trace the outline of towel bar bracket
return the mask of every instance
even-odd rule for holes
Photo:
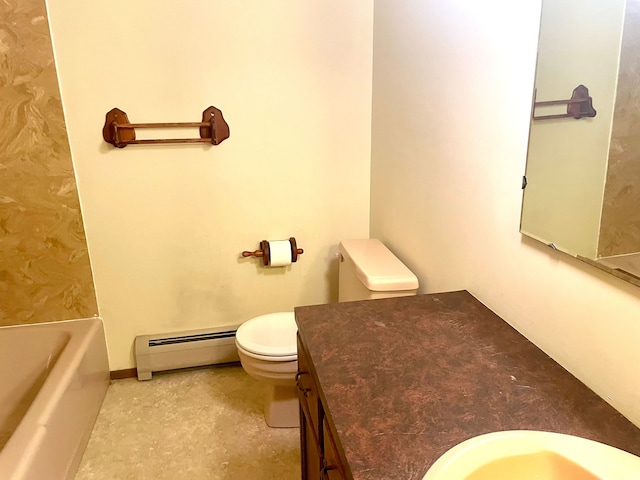
[[[588,88],[583,85],[578,85],[573,91],[570,99],[562,100],[539,101],[534,101],[534,105],[533,120],[545,120],[571,118],[575,119],[588,118],[596,117],[597,113],[593,106],[592,98],[589,94]],[[535,115],[535,107],[545,107],[557,105],[564,105],[567,104],[567,113],[547,115]]]
[[[114,147],[121,148],[131,144],[156,144],[179,143],[205,143],[217,145],[229,137],[229,127],[224,118],[221,111],[215,107],[211,106],[203,111],[201,122],[148,123],[131,123],[126,113],[118,108],[114,108],[107,113],[103,130],[103,139]],[[150,139],[140,140],[136,139],[135,130],[145,128],[185,128],[199,128],[199,138],[159,139]]]

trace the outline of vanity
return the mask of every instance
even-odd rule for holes
[[[295,309],[298,332],[299,370],[297,376],[300,403],[302,478],[338,480],[420,480],[435,461],[450,448],[467,439],[488,432],[525,429],[566,433],[602,442],[640,456],[640,430],[582,383],[466,291],[300,307]]]

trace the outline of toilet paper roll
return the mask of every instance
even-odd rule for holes
[[[278,240],[276,241],[268,241],[269,247],[269,267],[280,267],[290,265],[292,264],[292,252],[290,240]]]

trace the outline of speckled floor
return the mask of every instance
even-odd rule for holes
[[[262,413],[263,385],[248,376],[239,365],[154,374],[152,381],[140,382],[134,379],[112,381],[75,480],[232,480],[298,480],[300,475],[299,429],[271,429],[265,423]]]

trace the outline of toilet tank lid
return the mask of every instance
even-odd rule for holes
[[[366,288],[372,291],[393,291],[414,290],[418,288],[419,284],[417,277],[379,240],[375,239],[356,239],[340,241],[339,250],[342,255],[350,259],[354,263],[356,275]]]

